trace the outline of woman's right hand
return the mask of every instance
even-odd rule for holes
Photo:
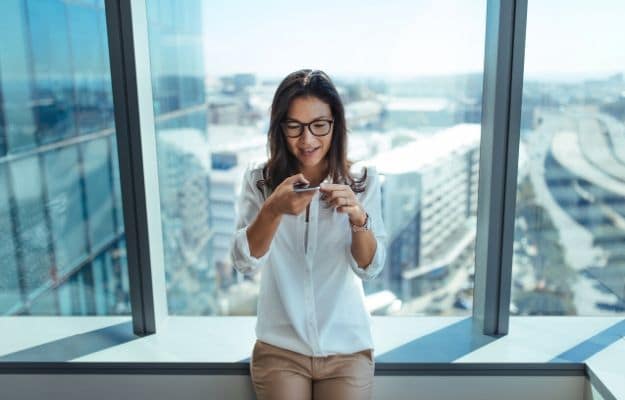
[[[276,216],[279,216],[284,214],[297,215],[303,211],[311,201],[316,191],[295,192],[293,189],[293,184],[300,182],[307,184],[310,182],[301,173],[287,178],[281,183],[280,183],[269,197],[265,203],[267,210]]]

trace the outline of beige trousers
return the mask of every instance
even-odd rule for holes
[[[371,399],[373,390],[374,363],[372,350],[366,350],[351,354],[335,355],[324,357],[311,357],[277,347],[257,340],[254,347],[250,364],[251,377],[258,400],[352,400]]]

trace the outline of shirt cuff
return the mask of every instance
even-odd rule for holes
[[[376,248],[375,253],[369,265],[363,268],[359,267],[351,252],[351,246],[347,246],[347,259],[350,266],[356,275],[364,281],[367,281],[373,279],[379,275],[384,266],[385,256],[385,248],[382,242],[376,237]]]
[[[235,233],[233,249],[233,265],[238,271],[244,274],[252,274],[266,264],[271,250],[271,247],[264,255],[259,258],[253,256],[250,251],[247,236],[247,227],[240,229]]]

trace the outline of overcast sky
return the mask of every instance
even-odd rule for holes
[[[309,2],[294,2],[290,0],[271,0],[255,1],[231,0],[227,2],[204,2],[206,63],[208,74],[216,76],[238,72],[249,72],[268,77],[281,77],[295,69],[310,67],[323,69],[335,76],[377,76],[385,78],[401,78],[420,75],[482,72],[483,65],[486,1],[470,0],[320,0]],[[625,30],[621,22],[625,19],[625,0],[529,0],[525,76],[573,77],[580,75],[598,76],[625,71]]]

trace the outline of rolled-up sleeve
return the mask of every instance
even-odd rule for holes
[[[236,225],[236,229],[231,246],[231,259],[235,269],[244,274],[253,274],[261,268],[267,261],[271,252],[271,247],[261,258],[256,258],[251,254],[247,237],[247,229],[256,217],[262,205],[263,201],[262,194],[256,185],[255,169],[249,167],[244,176],[238,204],[238,217]]]
[[[370,219],[370,228],[376,240],[376,250],[373,258],[370,264],[364,268],[359,267],[351,252],[351,241],[347,248],[347,259],[349,260],[350,266],[357,276],[364,280],[370,280],[379,275],[383,268],[386,260],[386,242],[387,236],[382,218],[381,191],[381,185],[380,178],[374,167],[368,167],[368,173],[365,191],[360,199],[360,203],[368,214]]]

